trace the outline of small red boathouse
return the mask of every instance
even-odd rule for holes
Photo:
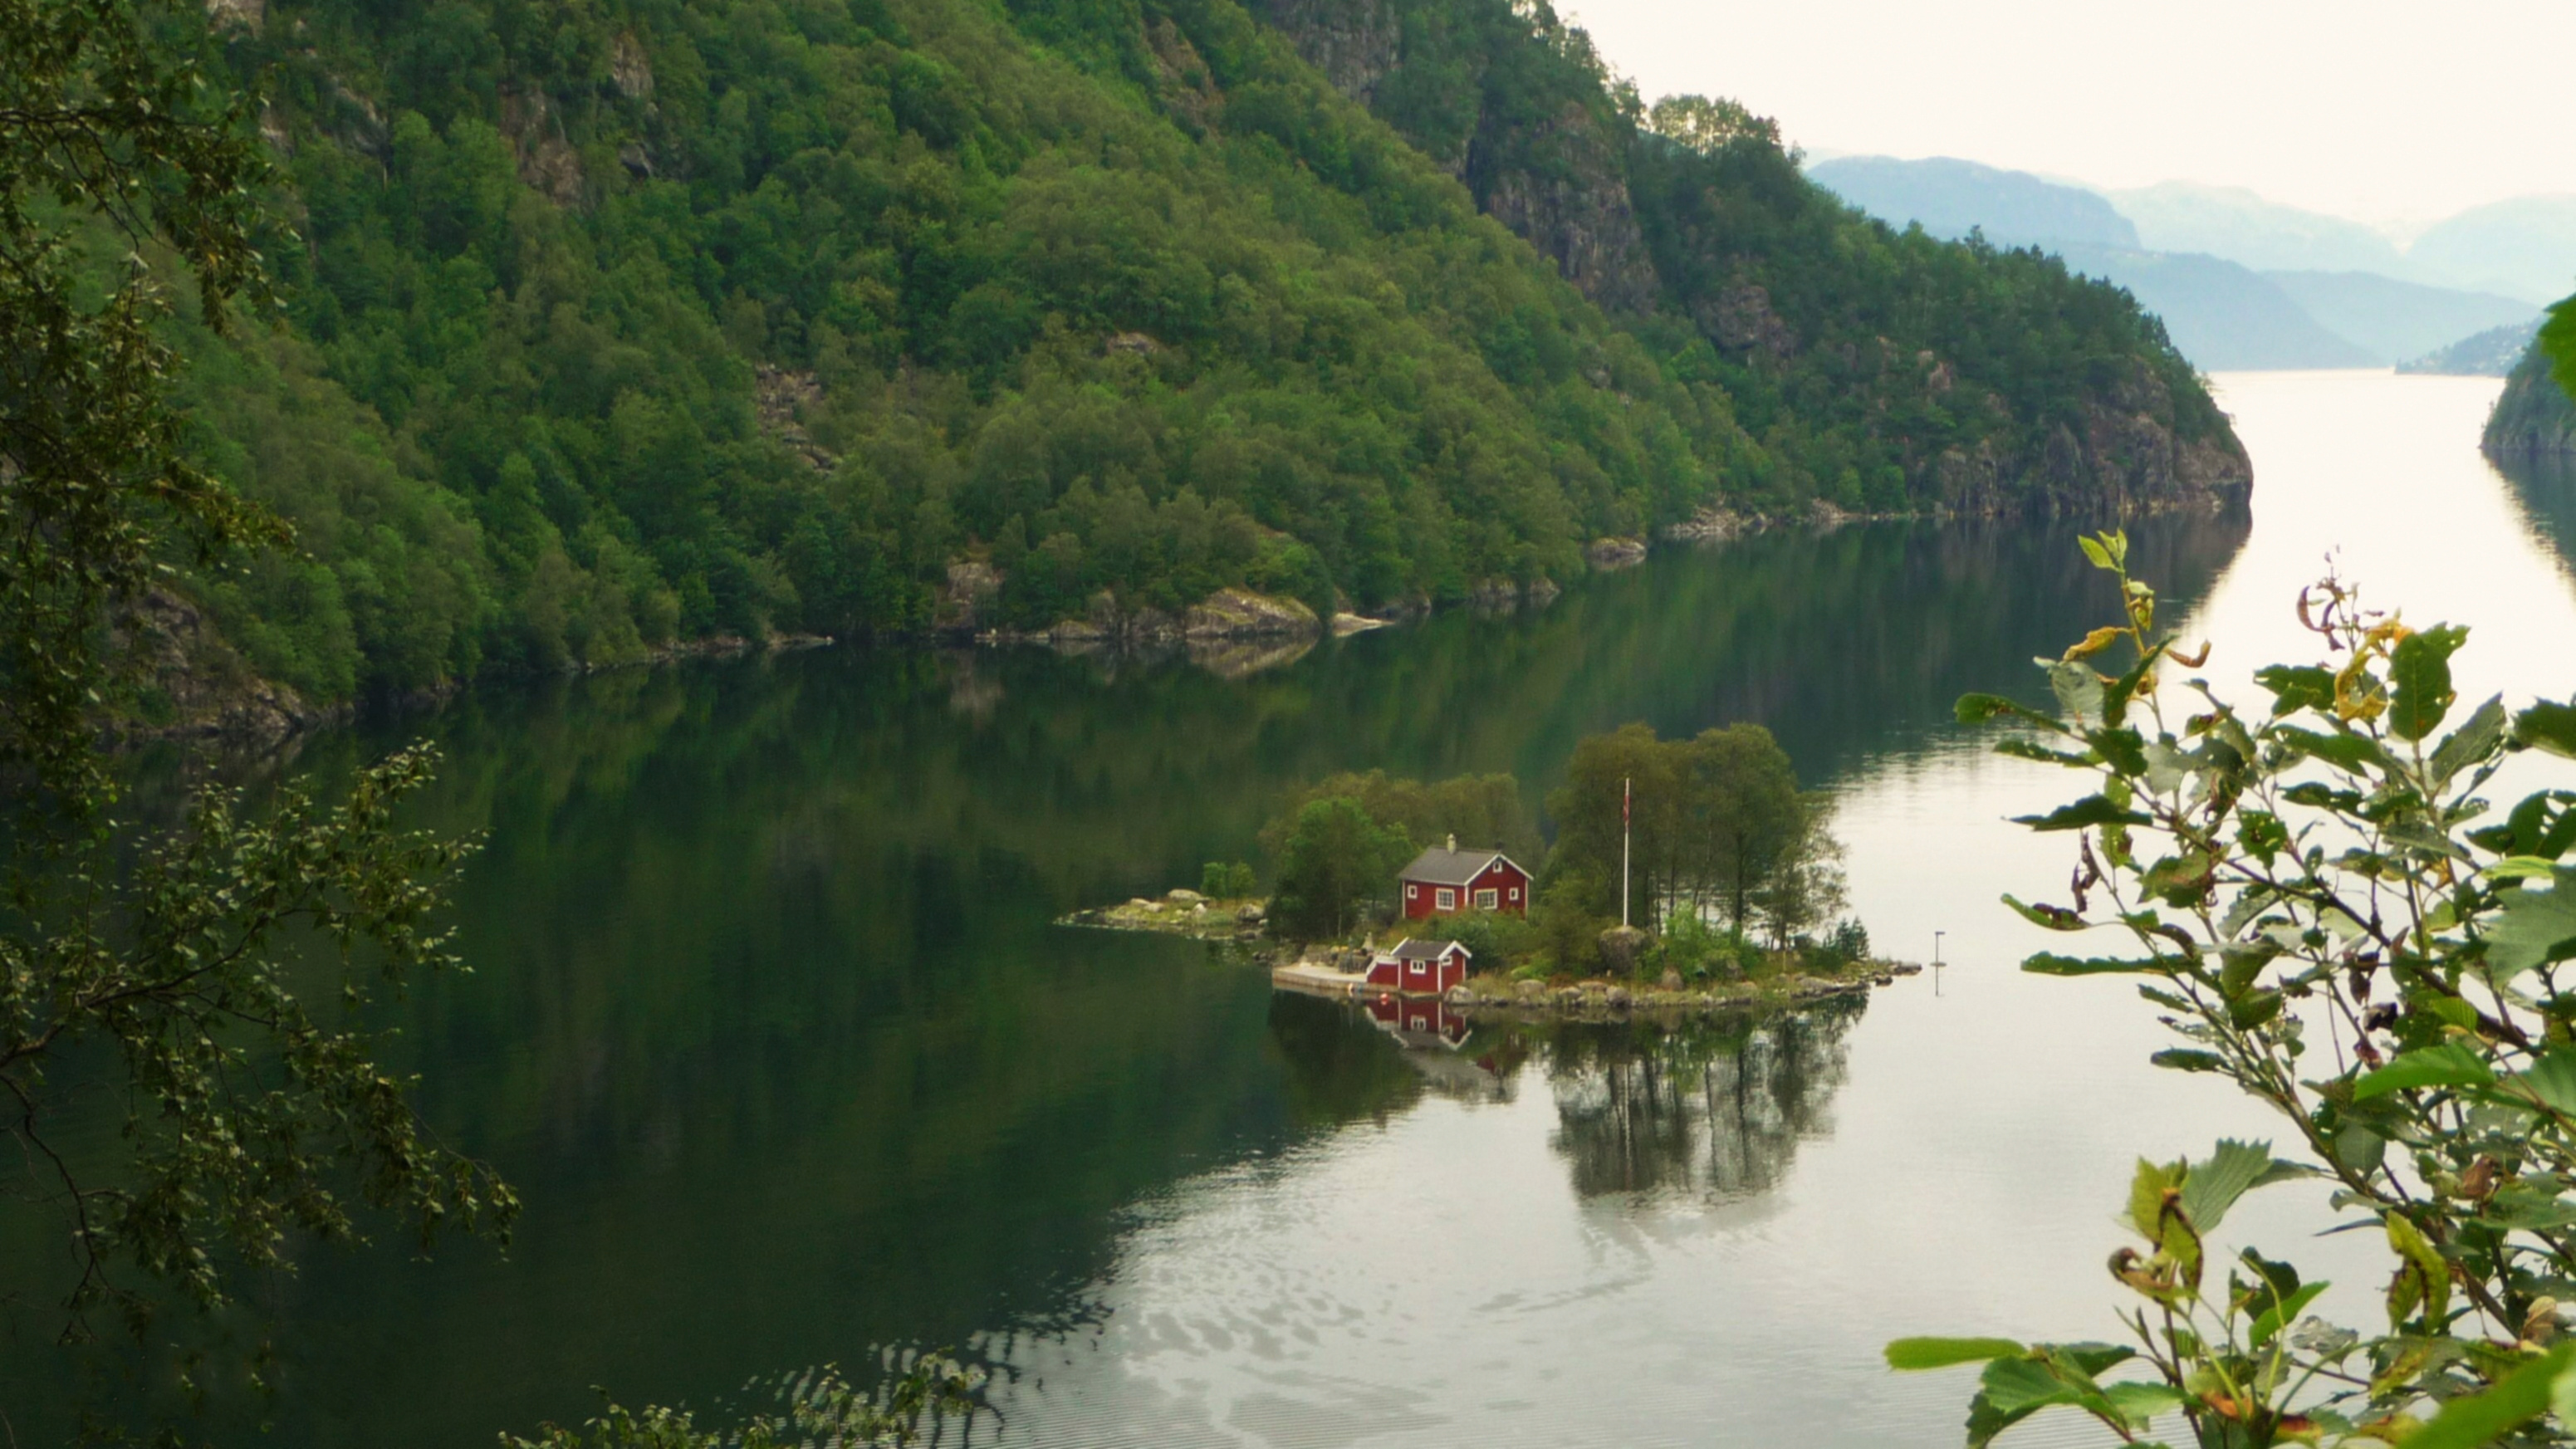
[[[1458,850],[1454,834],[1445,846],[1426,849],[1400,873],[1402,914],[1410,920],[1473,911],[1495,911],[1526,915],[1531,885],[1530,874],[1497,850]]]
[[[1400,994],[1436,996],[1465,981],[1472,953],[1455,940],[1416,940],[1408,938],[1391,949],[1374,954],[1365,982],[1368,987],[1394,991]]]

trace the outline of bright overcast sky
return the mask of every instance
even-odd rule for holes
[[[2341,4],[2278,0],[1915,0],[1558,0],[1561,12],[1590,31],[1605,58],[1650,98],[1679,91],[1730,96],[1779,119],[1788,140],[1818,152],[1953,156],[2123,188],[2173,178],[2247,187],[2277,201],[2384,225],[2422,224],[2478,203],[2534,192],[2576,192],[2576,115],[2565,79],[2576,67],[2576,4],[2566,0],[2354,0]]]

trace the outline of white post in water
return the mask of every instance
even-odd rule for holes
[[[1623,777],[1622,823],[1623,827],[1622,850],[1622,929],[1630,927],[1630,828],[1632,797],[1632,778]]]

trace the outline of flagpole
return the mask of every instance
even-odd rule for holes
[[[1632,779],[1623,776],[1622,838],[1622,929],[1630,927],[1630,826],[1632,790]]]

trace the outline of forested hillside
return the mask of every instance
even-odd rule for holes
[[[254,669],[324,699],[434,685],[481,669],[611,661],[705,636],[915,630],[964,621],[951,575],[994,581],[975,618],[1033,628],[1092,607],[1174,610],[1228,584],[1364,608],[1576,573],[1590,538],[1647,533],[1707,510],[2133,508],[2242,499],[2244,455],[2189,370],[2121,294],[2070,280],[2053,261],[1891,234],[1806,184],[1768,126],[1721,105],[1672,103],[1648,118],[1552,17],[1476,0],[1368,12],[1348,54],[1329,0],[1259,19],[1227,0],[1023,0],[999,10],[949,0],[217,1],[226,57],[266,99],[261,125],[279,156],[278,326],[191,337],[186,389],[222,473],[299,524],[300,549],[193,586]]]
[[[1653,313],[1638,331],[1677,363],[1705,342],[1745,425],[1817,495],[1846,507],[1881,509],[1938,506],[1986,511],[2240,495],[2248,476],[2241,449],[2160,328],[2117,291],[2073,280],[2053,258],[1890,232],[1804,180],[1773,124],[1725,101],[1670,97],[1650,109],[1607,73],[1585,36],[1540,6],[1502,0],[1264,0],[1268,15],[1347,93],[1364,99],[1602,305],[1619,314]]]

